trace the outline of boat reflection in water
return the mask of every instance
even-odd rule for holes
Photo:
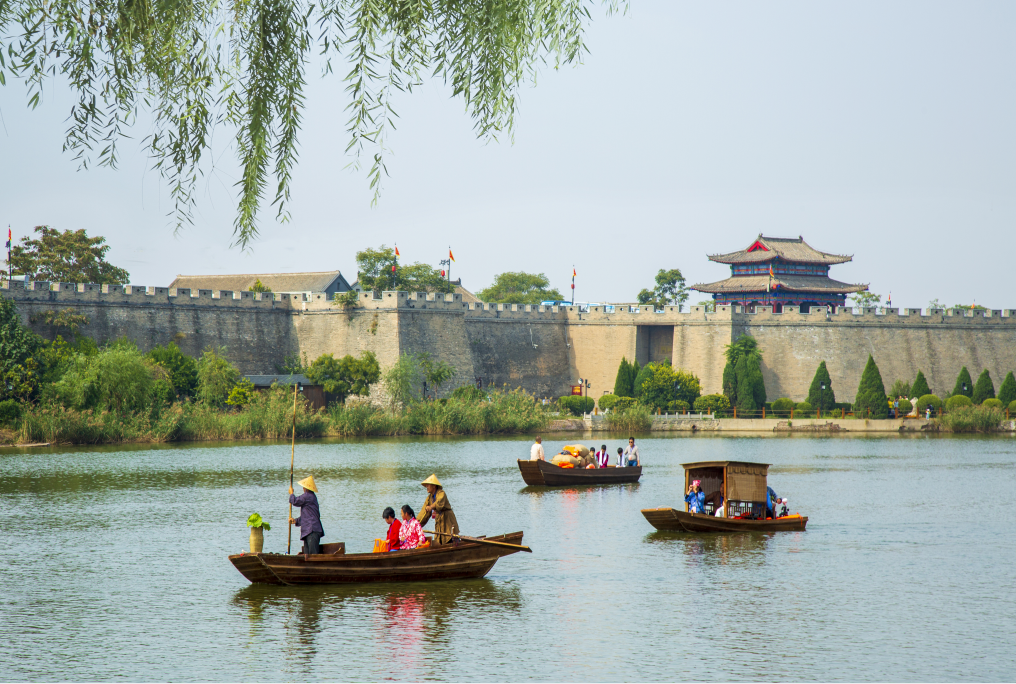
[[[687,560],[707,565],[743,564],[747,562],[765,563],[767,552],[775,533],[704,534],[692,535],[685,533],[665,531],[656,531],[646,535],[645,539],[648,543],[669,546],[680,552]]]
[[[421,582],[378,585],[321,585],[290,587],[253,584],[235,592],[232,605],[246,612],[250,625],[251,672],[255,671],[266,641],[282,639],[286,656],[283,672],[297,680],[318,654],[342,652],[362,665],[373,662],[374,669],[369,678],[376,680],[390,678],[418,680],[439,677],[445,665],[454,659],[452,632],[453,615],[484,615],[491,625],[517,620],[522,607],[521,591],[512,583],[476,579],[443,583]],[[343,679],[341,672],[334,672],[335,679]],[[274,633],[281,625],[283,634]],[[466,625],[455,623],[460,630]]]

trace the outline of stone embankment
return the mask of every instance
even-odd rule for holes
[[[921,418],[889,419],[795,419],[791,421],[778,418],[754,419],[716,419],[702,413],[677,416],[654,416],[650,430],[655,432],[770,432],[781,434],[903,433],[918,433],[924,431],[936,431],[936,424]],[[580,431],[593,432],[610,431],[609,425],[603,415],[580,418],[551,421],[547,431]],[[999,430],[1003,432],[1016,432],[1016,420],[1004,421]]]

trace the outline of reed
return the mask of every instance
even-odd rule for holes
[[[934,421],[944,429],[955,433],[968,432],[992,432],[999,429],[1005,416],[1004,412],[1001,408],[980,406],[970,406],[952,409]]]
[[[605,418],[611,431],[632,433],[649,431],[652,424],[652,414],[649,408],[641,404],[636,403],[628,407],[607,413]]]

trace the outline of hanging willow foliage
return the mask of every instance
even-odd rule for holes
[[[312,51],[322,54],[325,74],[341,67],[348,97],[346,126],[353,169],[369,164],[368,177],[376,203],[385,169],[386,135],[394,126],[393,94],[412,90],[427,72],[451,85],[473,118],[477,136],[491,138],[513,129],[519,85],[535,78],[537,66],[553,61],[554,66],[577,62],[584,51],[583,30],[593,0],[325,0],[317,4],[294,0],[0,0],[0,86],[10,77],[27,82],[29,105],[37,107],[47,78],[68,83],[77,93],[64,146],[83,165],[117,166],[118,143],[143,112],[151,111],[155,122],[144,142],[153,164],[169,184],[177,226],[192,220],[197,180],[203,175],[202,160],[209,155],[213,131],[221,125],[236,131],[236,150],[242,171],[235,227],[237,243],[245,247],[258,233],[256,218],[273,178],[278,219],[286,221],[304,102],[306,70]],[[609,12],[622,0],[605,0]]]

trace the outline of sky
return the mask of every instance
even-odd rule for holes
[[[577,301],[631,302],[660,269],[680,268],[690,285],[725,279],[730,269],[706,257],[747,247],[758,234],[804,238],[816,249],[855,257],[829,274],[840,281],[864,283],[898,307],[979,303],[991,308],[1016,308],[1010,276],[1016,214],[1016,40],[1016,2],[800,2],[632,0],[626,15],[594,13],[586,39],[590,51],[580,66],[541,70],[537,85],[523,87],[514,140],[478,141],[463,103],[436,80],[396,99],[399,117],[381,200],[373,209],[366,175],[347,170],[343,83],[312,68],[298,164],[292,185],[291,222],[281,225],[266,212],[259,237],[247,251],[233,246],[236,168],[227,132],[215,138],[216,169],[201,185],[195,223],[177,232],[168,216],[168,192],[138,143],[149,131],[140,125],[123,144],[120,168],[79,170],[71,154],[60,151],[72,99],[56,82],[47,87],[41,107],[29,111],[22,84],[0,86],[0,225],[10,224],[16,241],[42,224],[104,236],[111,246],[107,260],[130,271],[132,284],[166,286],[176,275],[340,270],[353,281],[358,249],[397,244],[404,262],[437,263],[453,250],[452,276],[475,293],[504,271],[542,272],[567,296],[574,265]],[[689,304],[709,298],[692,291]]]

